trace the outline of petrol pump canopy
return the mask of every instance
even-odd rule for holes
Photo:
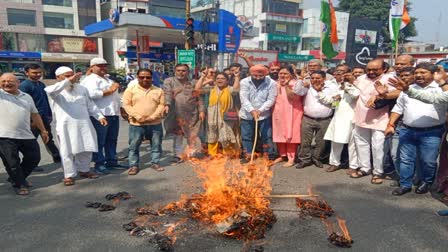
[[[138,36],[148,36],[151,41],[158,41],[176,43],[174,42],[183,43],[185,40],[185,36],[183,33],[185,26],[185,19],[169,17],[162,17],[138,13],[122,13],[108,19],[97,23],[91,24],[85,27],[85,36],[105,38],[111,38],[131,40],[136,40]],[[201,32],[204,27],[209,34],[210,43],[218,43],[218,52],[234,53],[238,50],[240,39],[240,29],[236,24],[236,16],[229,12],[224,10],[219,10],[219,23],[208,23],[204,26],[201,21],[194,21],[195,40],[196,44],[202,43]]]

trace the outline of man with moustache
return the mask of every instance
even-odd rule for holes
[[[90,120],[90,116],[94,118],[103,126],[107,126],[107,121],[95,104],[89,97],[87,89],[79,84],[82,73],[75,74],[71,68],[64,66],[58,68],[55,72],[56,77],[58,81],[56,84],[46,87],[45,90],[51,99],[54,114],[56,123],[56,132],[59,140],[64,176],[63,182],[65,186],[70,186],[75,184],[75,178],[78,174],[82,177],[93,179],[98,178],[97,174],[90,171],[89,166],[92,157],[92,153],[98,151],[96,132]]]
[[[185,153],[189,156],[197,157],[201,149],[201,143],[199,137],[199,133],[201,124],[205,119],[205,107],[200,95],[195,92],[195,85],[188,79],[189,70],[189,66],[185,64],[177,64],[175,67],[175,76],[168,78],[164,81],[163,88],[165,101],[164,113],[168,114],[164,124],[166,132],[166,134],[174,134],[174,141],[173,145],[175,157],[175,162],[182,162],[182,157],[184,153],[183,138],[187,138],[187,142],[189,153]]]
[[[255,121],[258,121],[258,126],[264,153],[268,155],[269,159],[274,160],[275,156],[274,147],[272,137],[272,111],[271,109],[275,102],[277,91],[275,81],[267,77],[268,73],[268,69],[262,65],[255,65],[250,68],[250,74],[251,76],[244,79],[240,82],[240,92],[241,108],[239,112],[239,116],[241,120],[240,128],[241,128],[242,141],[244,157],[241,161],[245,163],[249,161],[249,157],[253,150],[253,144],[255,136]]]
[[[360,178],[373,173],[371,184],[381,184],[383,181],[382,177],[384,172],[383,167],[385,130],[389,119],[389,107],[384,107],[380,109],[376,109],[368,103],[372,96],[379,95],[374,84],[383,86],[387,84],[392,76],[384,73],[385,65],[383,59],[374,59],[367,64],[366,70],[367,74],[357,78],[354,84],[359,90],[359,97],[356,103],[354,121],[355,126],[354,133],[355,146],[359,154],[359,159],[360,170],[350,175],[353,178]],[[371,155],[373,158],[373,170],[372,172]],[[391,85],[388,89],[392,90],[394,89]]]
[[[42,74],[42,70],[41,66],[35,63],[32,63],[25,66],[25,72],[27,76],[27,80],[20,83],[19,89],[23,92],[28,94],[32,97],[35,104],[38,110],[44,124],[45,128],[48,133],[49,139],[45,146],[49,154],[52,156],[53,162],[58,163],[61,161],[58,148],[56,146],[53,140],[53,136],[51,131],[52,113],[48,100],[47,94],[44,90],[45,84],[40,81]],[[40,133],[40,129],[33,127],[32,132],[36,138]],[[35,169],[35,171],[44,171],[40,169]]]
[[[28,195],[31,184],[26,180],[33,170],[39,163],[41,157],[39,146],[34,135],[31,131],[30,118],[38,129],[44,143],[48,142],[49,137],[44,125],[32,98],[27,94],[19,90],[19,82],[13,73],[5,73],[0,76],[0,118],[2,118],[0,125],[0,156],[2,160],[9,177],[8,181],[10,182],[18,195]],[[22,154],[22,160],[19,158]]]
[[[399,149],[400,155],[400,187],[394,190],[391,194],[399,196],[412,191],[412,181],[415,170],[415,164],[418,159],[420,166],[423,183],[416,188],[415,193],[420,194],[427,193],[434,179],[437,166],[437,159],[439,152],[439,148],[444,130],[444,124],[446,120],[445,115],[447,108],[447,104],[427,104],[413,98],[402,92],[399,97],[396,104],[393,109],[385,133],[386,135],[394,133],[395,124],[399,117],[403,114],[403,127],[401,128],[399,137],[400,143]],[[434,74],[437,70],[436,66],[429,63],[422,63],[417,65],[414,73],[415,83],[411,87],[426,93],[437,94],[444,92],[434,80]]]
[[[151,168],[157,171],[161,171],[165,170],[159,164],[160,159],[162,152],[162,144],[163,130],[161,121],[165,104],[164,99],[164,94],[162,89],[152,85],[152,72],[148,69],[139,69],[136,75],[138,80],[138,84],[132,87],[126,89],[123,95],[123,107],[127,112],[130,125],[129,126],[129,175],[136,175],[139,171],[139,163],[140,159],[139,150],[144,137],[148,136],[151,143]]]
[[[279,77],[279,75],[280,67],[281,67],[279,62],[278,61],[274,61],[269,64],[269,76],[272,80],[277,81]]]

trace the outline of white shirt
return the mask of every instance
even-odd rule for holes
[[[18,95],[14,95],[6,92],[0,89],[0,116],[1,120],[0,127],[0,138],[25,139],[36,139],[31,131],[30,120],[31,122],[31,114],[38,113],[38,111],[31,96],[21,91]]]
[[[406,93],[402,92],[398,98],[397,102],[392,111],[393,112],[398,114],[403,115],[403,123],[408,126],[421,128],[435,126],[444,124],[446,119],[445,117],[445,113],[447,109],[447,104],[429,104],[410,97]],[[435,94],[444,92],[434,80],[431,84],[423,88],[416,84],[413,84],[409,87],[418,90],[422,90],[422,92]]]
[[[116,116],[120,115],[120,96],[118,90],[111,95],[107,96],[103,96],[103,92],[111,87],[113,83],[113,81],[107,78],[103,78],[93,73],[88,76],[82,81],[81,85],[87,88],[89,96],[94,102],[100,110],[103,115],[108,116]]]
[[[58,138],[61,156],[73,155],[84,152],[97,152],[97,138],[95,130],[91,122],[90,115],[97,120],[104,117],[94,103],[89,97],[87,89],[79,84],[75,84],[70,88],[71,83],[67,79],[45,88],[45,90],[50,97],[50,103],[52,106],[56,122],[56,131]]]
[[[310,87],[307,94],[305,98],[304,107],[304,114],[310,117],[315,118],[324,118],[329,117],[331,116],[333,112],[332,108],[330,104],[324,104],[319,98],[318,92],[311,86]],[[331,96],[335,95],[335,91],[332,88],[324,87],[322,91],[322,95],[323,94],[326,96]]]

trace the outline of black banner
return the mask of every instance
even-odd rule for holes
[[[378,44],[383,23],[380,21],[372,20],[364,18],[350,17],[349,21],[347,38],[346,53],[346,62],[350,67],[360,66],[365,67],[369,61],[377,57]]]

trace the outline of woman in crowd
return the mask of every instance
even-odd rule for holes
[[[232,93],[237,93],[239,90],[239,80],[234,82],[234,87],[229,87],[229,76],[224,73],[218,73],[215,78],[213,87],[202,86],[199,81],[196,85],[196,90],[202,93],[209,93],[208,107],[207,112],[207,124],[208,122],[207,132],[208,152],[210,156],[216,156],[221,148],[224,155],[236,155],[239,151],[237,135],[234,129],[238,128],[239,120],[237,111],[236,111],[232,97]]]
[[[302,86],[300,95],[295,94],[292,89],[296,85],[302,85],[300,80],[295,79],[295,74],[292,68],[282,67],[279,72],[279,78],[277,82],[277,95],[272,117],[273,123],[273,142],[276,143],[280,157],[275,160],[274,163],[285,161],[288,161],[282,166],[286,167],[290,167],[294,165],[294,161],[297,148],[300,143],[301,122],[303,114],[303,105],[302,100],[308,89]]]

